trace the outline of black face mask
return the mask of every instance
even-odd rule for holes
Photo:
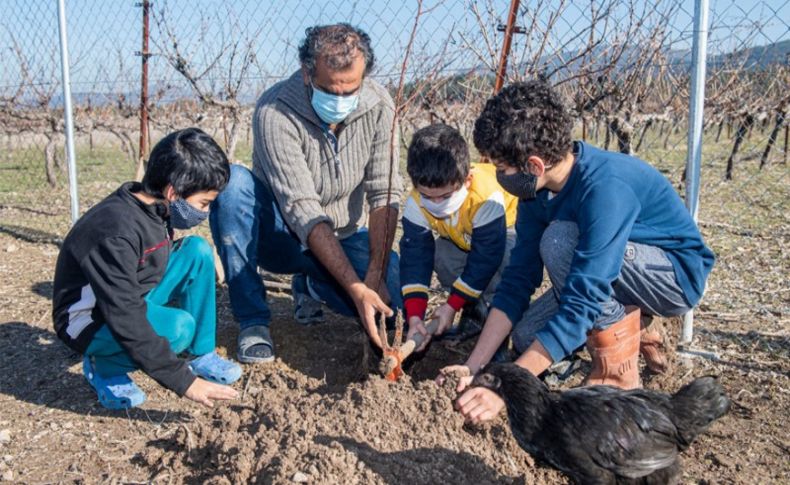
[[[530,173],[520,172],[506,176],[503,171],[497,170],[496,175],[497,180],[504,190],[520,199],[534,199],[536,196],[537,177]]]

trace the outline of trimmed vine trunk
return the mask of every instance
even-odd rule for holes
[[[669,139],[675,130],[674,129],[678,121],[674,120],[673,119],[672,125],[670,125],[666,132],[666,136],[664,138],[663,143],[662,145],[664,150],[667,150],[668,148]]]
[[[762,169],[766,164],[771,150],[776,141],[779,132],[785,120],[786,114],[783,110],[777,109],[775,117],[775,124],[769,136],[768,142],[762,155],[759,168]]]
[[[717,133],[715,138],[715,142],[718,143],[720,141],[720,137],[722,133],[724,124],[724,120],[723,120],[719,123]]]
[[[585,143],[587,140],[587,119],[584,117],[582,117],[582,139]]]
[[[626,119],[618,117],[611,117],[609,123],[610,131],[617,137],[618,152],[626,154],[632,154],[632,148],[633,126]]]
[[[733,171],[734,159],[737,154],[742,143],[746,135],[754,124],[755,118],[752,114],[745,114],[742,118],[737,131],[735,140],[732,151],[727,161],[725,180],[732,180],[733,176]]]
[[[648,130],[652,127],[653,123],[653,119],[648,119],[645,124],[640,134],[639,139],[635,148],[635,152],[639,152],[643,143],[646,134]]]
[[[44,149],[45,163],[45,171],[48,183],[53,188],[57,186],[56,163],[56,143],[54,139],[51,135],[46,135],[48,141],[47,142]]]
[[[594,142],[597,146],[599,143],[600,138],[599,135],[599,131],[600,123],[596,119],[593,124],[593,132],[592,136],[593,136]]]
[[[238,109],[235,109],[230,112],[231,122],[230,131],[227,138],[227,142],[226,153],[229,160],[234,162],[235,158],[235,153],[238,143],[241,125],[241,122]]]

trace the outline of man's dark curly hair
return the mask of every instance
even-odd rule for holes
[[[530,80],[509,85],[488,100],[474,127],[473,142],[481,155],[522,169],[526,168],[527,159],[531,156],[540,156],[550,167],[562,160],[572,148],[571,132],[573,121],[564,105],[560,95],[543,80]]]
[[[375,58],[369,35],[362,30],[347,23],[338,23],[340,24],[315,26],[307,28],[305,32],[305,37],[299,45],[299,59],[302,66],[307,69],[310,76],[314,76],[317,62],[319,57],[323,58],[329,68],[336,71],[347,69],[358,55],[362,55],[365,61],[365,69],[364,74],[368,75],[373,69],[375,65]]]

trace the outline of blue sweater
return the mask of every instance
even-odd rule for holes
[[[549,201],[548,190],[540,191],[535,200],[520,200],[516,224],[517,241],[492,305],[505,313],[514,325],[521,320],[533,293],[542,283],[543,265],[539,255],[540,240],[546,227],[554,220],[572,221],[577,223],[580,235],[565,285],[560,295],[559,310],[536,336],[555,362],[585,343],[587,333],[601,313],[601,303],[607,301],[612,293],[612,283],[619,277],[627,241],[655,246],[664,250],[673,265],[676,278],[690,307],[694,306],[700,299],[715,258],[712,252],[704,243],[698,229],[679,196],[665,177],[653,167],[638,159],[627,155],[605,151],[584,143],[575,142],[576,161],[564,188]]]

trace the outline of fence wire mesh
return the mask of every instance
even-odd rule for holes
[[[140,126],[141,56],[148,55],[149,137],[154,143],[165,131],[198,125],[213,135],[236,161],[251,163],[251,112],[258,94],[298,70],[297,46],[308,26],[345,21],[359,26],[370,34],[378,61],[373,77],[394,92],[417,16],[412,54],[406,67],[405,100],[401,127],[404,144],[413,130],[433,121],[454,125],[470,140],[474,118],[491,92],[501,53],[510,2],[502,0],[454,0],[417,2],[157,0],[152,2],[128,0],[67,0],[66,7],[75,122],[79,192],[83,212],[119,184],[140,174]],[[755,319],[780,325],[778,344],[786,356],[790,293],[787,286],[790,235],[787,151],[790,72],[790,2],[774,0],[747,2],[723,0],[711,2],[708,50],[700,220],[702,231],[720,258],[699,313],[711,337],[728,339],[728,325]],[[506,78],[510,81],[543,75],[560,88],[578,119],[576,136],[610,149],[634,153],[659,168],[681,190],[686,156],[693,14],[691,3],[679,0],[599,0],[580,2],[565,0],[523,0],[517,13]],[[0,28],[0,172],[0,231],[35,241],[58,241],[70,227],[64,141],[56,1],[4,0]],[[142,52],[144,2],[149,4],[150,52]],[[738,330],[741,341],[750,334]]]

